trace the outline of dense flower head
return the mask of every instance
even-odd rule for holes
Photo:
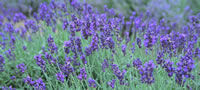
[[[80,74],[76,77],[80,80],[85,79],[87,79],[87,73],[85,69],[86,68],[81,68],[80,70]]]
[[[46,90],[46,86],[42,79],[40,78],[37,80],[35,80],[35,85],[34,86],[36,90]]]
[[[19,64],[15,67],[20,70],[21,73],[24,73],[27,67],[26,67],[24,63],[20,63],[22,64]]]
[[[158,64],[162,66],[164,62],[164,58],[163,60],[164,56],[164,53],[163,52],[159,52],[158,51],[156,60],[157,64]]]
[[[67,55],[70,51],[70,48],[72,44],[71,45],[71,41],[64,41],[64,50]]]
[[[124,79],[126,71],[125,69],[122,71],[121,72],[119,68],[116,64],[112,64],[112,69],[116,77],[120,80],[120,84],[122,85],[126,84],[124,82]]]
[[[142,83],[145,83],[150,84],[154,83],[154,79],[153,72],[156,67],[154,63],[153,64],[153,60],[149,60],[151,61],[146,62],[143,67],[139,69],[140,71],[141,79]]]
[[[191,74],[192,71],[195,67],[194,60],[192,59],[192,55],[191,51],[188,51],[185,56],[181,57],[180,61],[177,63],[177,67],[175,72],[176,74],[176,75],[175,79],[178,84],[183,85],[186,79],[188,78],[192,78],[193,76]]]
[[[96,82],[94,79],[90,78],[89,77],[88,82],[90,87],[96,88],[97,87]]]
[[[56,59],[50,54],[47,52],[45,52],[45,58],[48,60],[49,64],[55,64],[56,63]]]
[[[42,59],[42,55],[40,54],[35,56],[34,57],[35,61],[36,59],[36,64],[43,70],[45,71],[46,68],[45,63],[46,65],[46,61]]]
[[[68,75],[74,72],[74,68],[72,67],[71,62],[72,61],[70,57],[66,57],[66,59],[65,64],[61,66],[61,70],[65,76],[66,77],[70,76]]]
[[[164,67],[166,72],[167,72],[169,77],[172,77],[174,72],[175,72],[175,68],[173,66],[174,63],[173,62],[169,60],[165,60],[163,67]]]
[[[57,53],[58,48],[55,43],[53,37],[50,35],[48,39],[48,48],[49,46],[48,50],[53,54],[53,53]]]
[[[56,73],[56,76],[57,80],[61,81],[63,84],[64,82],[65,77],[62,72],[58,72],[60,73]]]
[[[138,70],[141,66],[142,68],[142,62],[138,57],[137,59],[133,61],[133,67],[137,68]]]
[[[27,85],[33,86],[35,83],[34,79],[33,81],[32,78],[29,76],[28,76],[22,80],[24,80],[24,83],[29,84]]]
[[[37,32],[39,28],[34,20],[26,20],[24,23],[26,29],[28,30],[32,30],[33,33]]]

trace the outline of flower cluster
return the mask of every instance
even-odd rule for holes
[[[124,77],[126,72],[125,68],[123,71],[120,71],[119,67],[115,64],[112,64],[112,69],[115,75],[119,80],[121,85],[124,85],[125,84],[124,79]]]
[[[80,80],[85,79],[87,79],[87,74],[85,68],[81,68],[80,71],[80,73],[77,78]]]
[[[56,74],[57,80],[61,81],[63,84],[64,82],[65,77],[62,72],[60,72]]]
[[[36,59],[36,63],[44,72],[46,68],[45,63],[46,65],[46,61],[42,59],[42,55],[40,54],[35,56],[34,57],[35,61]]]
[[[145,63],[144,66],[139,69],[140,75],[141,75],[141,79],[142,83],[145,83],[150,84],[154,83],[154,79],[153,72],[156,67],[154,63],[153,64],[153,60],[149,60],[151,61]]]
[[[24,63],[20,63],[22,64],[19,64],[15,67],[20,70],[21,73],[24,73],[27,67],[26,67]]]

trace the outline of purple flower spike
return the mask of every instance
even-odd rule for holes
[[[87,74],[85,70],[85,68],[81,68],[80,71],[80,73],[77,78],[80,80],[85,79],[87,79]]]
[[[114,89],[116,80],[114,79],[110,81],[109,80],[108,85]]]
[[[56,74],[57,80],[61,81],[63,84],[64,82],[65,77],[62,72],[60,72]]]
[[[26,67],[24,63],[22,63],[18,65],[15,67],[19,69],[21,73],[24,73],[27,67]]]
[[[89,78],[88,81],[90,87],[96,88],[97,87],[96,82],[96,81],[91,78]]]

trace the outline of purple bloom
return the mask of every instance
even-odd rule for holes
[[[28,84],[32,86],[34,86],[35,82],[35,80],[34,82],[30,76],[28,76],[22,80],[24,80],[24,83]]]
[[[186,54],[185,56],[181,57],[180,61],[177,63],[177,67],[175,73],[176,73],[176,77],[175,78],[176,82],[180,85],[183,85],[187,78],[192,78],[193,76],[191,74],[192,71],[195,67],[194,60],[192,58],[192,52],[189,50]]]
[[[71,61],[72,61],[70,57],[67,57],[64,65],[61,66],[61,70],[65,76],[65,77],[70,76],[68,75],[74,72],[74,69],[71,65]]]
[[[16,78],[16,76],[11,76],[10,78],[11,80],[15,80]]]
[[[123,45],[122,45],[121,49],[122,47],[122,51],[125,57],[126,54],[126,48],[127,48],[125,44]]]
[[[107,60],[105,58],[104,61],[102,64],[102,68],[103,72],[105,72],[105,68],[108,68],[109,66],[109,64]]]
[[[115,84],[116,80],[114,79],[110,81],[109,80],[108,85],[114,89]]]
[[[26,67],[24,63],[22,63],[16,66],[16,68],[20,70],[21,73],[24,73],[27,67]]]
[[[51,35],[50,35],[48,39],[48,45],[49,49],[48,49],[53,55],[53,53],[57,53],[58,48],[55,43],[54,40]]]
[[[153,62],[153,60],[149,60],[151,61],[145,63],[144,66],[145,67],[142,67],[138,70],[140,70],[141,79],[142,83],[145,83],[150,84],[154,83],[154,79],[153,72],[155,67],[156,69],[156,67]]]
[[[64,44],[64,49],[66,54],[68,54],[70,51],[71,46],[71,44],[72,46],[71,41],[65,41]]]
[[[39,80],[35,80],[35,85],[34,86],[36,90],[46,90],[46,88],[45,84],[41,78],[37,79]]]
[[[16,23],[26,19],[26,16],[22,13],[16,13],[13,18],[14,23]]]
[[[34,56],[35,61],[36,59],[36,64],[43,70],[45,71],[46,68],[45,63],[46,65],[46,61],[43,60],[41,54]]]
[[[45,54],[45,58],[48,60],[49,64],[53,64],[51,63],[55,64],[56,63],[56,59],[50,54],[47,52]]]
[[[137,59],[133,61],[133,67],[137,68],[138,69],[142,67],[142,63],[140,59],[138,57]]]
[[[87,74],[85,68],[81,68],[80,71],[80,73],[77,78],[80,80],[85,79],[87,78]]]
[[[167,72],[169,77],[172,77],[175,70],[175,68],[173,66],[174,63],[173,62],[169,60],[165,60],[163,67],[164,67],[166,72]]]
[[[159,52],[158,51],[156,60],[157,64],[158,64],[162,66],[164,62],[164,58],[163,60],[164,56],[164,53],[163,52]]]
[[[89,78],[88,81],[90,87],[96,88],[97,87],[96,82],[96,81],[91,78]]]
[[[56,74],[57,80],[61,81],[63,84],[64,82],[65,77],[62,72],[60,72]]]
[[[119,67],[115,64],[112,64],[112,69],[115,75],[119,80],[120,81],[120,85],[124,85],[125,84],[123,78],[124,80],[124,76],[126,72],[126,70],[120,71]]]

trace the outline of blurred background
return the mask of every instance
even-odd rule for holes
[[[107,8],[115,10],[116,14],[121,14],[127,18],[128,19],[132,14],[141,15],[140,13],[148,13],[149,16],[147,17],[155,18],[157,21],[163,18],[167,21],[170,22],[172,22],[180,24],[179,26],[182,26],[182,24],[186,24],[187,20],[188,17],[194,15],[200,16],[199,11],[200,13],[200,0],[77,0],[81,2],[86,2],[92,5],[92,6],[100,11],[103,11],[107,6]],[[52,0],[2,0],[4,1],[0,3],[0,13],[4,11],[10,11],[5,9],[11,9],[12,11],[19,12],[23,12],[26,16],[30,16],[31,15],[35,12],[37,12],[38,6],[39,8],[40,3],[45,2],[49,3]],[[54,0],[57,1],[63,2],[65,0]],[[8,14],[12,15],[13,14],[9,12],[5,13]]]

